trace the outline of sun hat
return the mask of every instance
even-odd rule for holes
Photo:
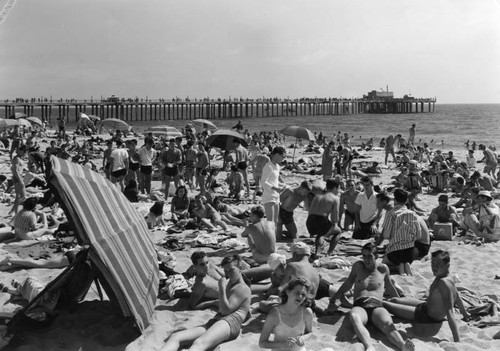
[[[270,267],[273,271],[275,270],[281,265],[285,266],[286,264],[286,256],[281,254],[275,253],[271,253],[269,257],[267,262]]]
[[[478,196],[483,196],[489,199],[489,201],[493,200],[493,196],[492,198],[490,191],[486,190],[483,190],[479,191],[479,192],[477,196],[480,197]]]
[[[309,246],[306,243],[302,242],[295,242],[291,247],[291,252],[293,256],[293,254],[304,255],[311,255],[311,250]]]

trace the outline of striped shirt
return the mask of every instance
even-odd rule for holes
[[[418,219],[418,215],[414,212],[410,210],[404,205],[398,205],[387,213],[384,223],[383,236],[389,240],[389,244],[386,250],[386,253],[403,250],[414,247],[414,242],[421,237],[421,231]]]

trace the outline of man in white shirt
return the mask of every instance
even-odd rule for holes
[[[353,239],[369,239],[372,234],[372,226],[377,215],[377,206],[376,193],[373,188],[373,183],[370,177],[363,177],[361,180],[365,191],[357,195],[355,202],[357,209],[355,213],[355,225],[353,235]]]
[[[129,164],[129,158],[128,153],[126,149],[122,148],[122,143],[121,139],[116,139],[116,149],[112,151],[110,156],[111,172],[111,180],[113,184],[119,183],[123,193],[125,187],[124,180],[128,172]]]
[[[144,146],[139,149],[138,152],[140,160],[139,185],[139,191],[147,193],[145,194],[150,194],[151,190],[151,182],[153,170],[153,162],[157,155],[157,151],[153,147],[154,141],[150,138],[146,138]]]

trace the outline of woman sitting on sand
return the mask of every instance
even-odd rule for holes
[[[164,202],[162,201],[158,201],[154,203],[154,204],[150,209],[149,213],[146,217],[146,221],[149,229],[152,229],[157,226],[165,226],[166,224],[163,218],[163,212]]]
[[[281,294],[282,304],[273,308],[267,316],[266,320],[259,339],[259,346],[263,348],[277,350],[284,350],[305,351],[305,339],[311,334],[313,314],[311,308],[308,307],[309,303],[308,292],[310,289],[310,284],[304,277],[299,277],[292,280]],[[271,334],[275,335],[273,341],[269,340]]]
[[[137,181],[134,179],[130,179],[124,190],[124,194],[127,199],[131,202],[135,202],[144,201],[148,199],[150,197],[147,195],[139,193]]]
[[[171,218],[174,223],[181,219],[185,219],[189,217],[190,199],[188,195],[188,191],[185,185],[180,185],[176,190],[174,197],[172,198],[171,207]]]

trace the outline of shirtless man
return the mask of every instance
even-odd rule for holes
[[[182,154],[180,150],[176,147],[175,139],[171,138],[167,147],[160,155],[161,162],[163,166],[163,181],[165,185],[165,201],[166,203],[169,196],[169,190],[171,181],[173,180],[176,188],[178,187],[178,180],[179,168],[181,164],[182,160]]]
[[[241,141],[239,139],[235,138],[233,142],[236,146],[235,152],[236,160],[236,165],[238,169],[242,174],[244,179],[247,191],[246,193],[246,197],[250,197],[250,188],[248,178],[248,174],[247,169],[249,162],[249,158],[247,150],[241,145]]]
[[[204,325],[172,333],[161,351],[176,351],[183,345],[190,342],[194,342],[189,350],[205,350],[212,349],[223,342],[236,339],[240,333],[242,324],[247,317],[250,308],[251,296],[250,288],[244,283],[239,266],[242,259],[237,255],[225,257],[220,264],[224,270],[225,277],[221,277],[218,281],[219,301],[219,311],[215,317],[210,320]]]
[[[339,212],[339,225],[341,222],[343,213],[345,212],[344,224],[342,228],[345,230],[349,230],[350,226],[355,223],[355,213],[357,209],[355,201],[360,191],[355,188],[355,184],[354,180],[348,180],[346,184],[347,186],[347,191],[343,192],[340,197]]]
[[[294,242],[297,238],[297,227],[293,217],[293,212],[301,202],[306,200],[312,188],[310,182],[306,181],[303,181],[300,186],[294,189],[286,189],[281,193],[280,198],[281,203],[278,221],[276,231],[276,235],[277,239],[281,239],[282,235],[282,228],[284,224],[290,236]]]
[[[383,306],[383,297],[385,289],[390,295],[399,297],[398,293],[390,279],[388,267],[384,264],[376,262],[377,256],[377,247],[372,243],[368,243],[362,247],[362,261],[355,262],[347,279],[331,299],[327,311],[335,311],[337,299],[341,298],[344,305],[348,306],[352,306],[349,317],[355,332],[367,351],[375,351],[369,332],[366,328],[366,323],[372,323],[376,328],[380,330],[389,338],[390,342],[396,346],[398,350],[415,350],[414,345],[409,339],[405,342],[395,327],[389,313]],[[354,284],[354,302],[352,305],[345,297],[345,293],[350,290]]]
[[[264,217],[265,214],[262,206],[255,206],[250,211],[250,218],[251,224],[242,232],[241,237],[248,237],[248,244],[254,260],[258,263],[262,264],[267,262],[270,254],[276,252],[276,238],[273,226]]]
[[[192,292],[189,301],[189,307],[192,309],[204,309],[208,307],[214,306],[215,303],[218,303],[219,291],[217,282],[224,276],[209,260],[206,253],[202,251],[195,251],[191,256],[191,260],[193,264],[188,271],[194,271],[195,277],[195,281],[192,287]]]
[[[307,230],[311,236],[316,236],[315,245],[315,253],[318,254],[319,247],[323,245],[326,238],[331,238],[328,254],[332,252],[338,242],[340,232],[339,221],[340,198],[338,194],[339,190],[339,183],[334,179],[332,178],[326,181],[326,191],[322,194],[315,195],[310,204],[309,213],[306,223]]]
[[[350,148],[346,146],[342,146],[344,147],[339,147],[340,156],[341,160],[341,170],[343,175],[347,178],[352,178],[352,164],[353,156]]]
[[[389,154],[391,154],[393,158],[394,163],[397,163],[395,153],[394,146],[397,141],[397,136],[396,138],[391,134],[386,138],[385,149],[385,165],[387,165],[388,159]]]
[[[485,162],[484,173],[491,176],[495,181],[496,179],[496,169],[498,165],[498,161],[497,156],[493,151],[482,144],[479,145],[479,150],[483,151],[484,157],[480,162]]]
[[[416,125],[414,124],[412,124],[412,126],[409,130],[409,136],[408,143],[412,145],[414,144],[415,135],[416,131]]]
[[[295,242],[291,247],[292,258],[287,262],[283,274],[280,278],[278,291],[283,291],[291,280],[300,276],[304,277],[312,284],[309,292],[317,300],[333,295],[335,291],[332,284],[322,278],[318,272],[309,261],[311,254],[311,250],[309,246],[303,242]],[[267,313],[275,306],[281,302],[274,300],[268,300],[266,301],[262,301],[259,305],[259,309],[264,312]]]
[[[387,310],[399,318],[424,324],[433,323],[441,323],[446,317],[453,336],[454,342],[460,342],[457,323],[455,319],[454,312],[455,303],[457,305],[465,321],[469,320],[469,315],[466,310],[456,288],[452,277],[449,276],[450,256],[447,251],[439,250],[432,253],[431,266],[435,278],[429,289],[429,295],[426,301],[408,298],[393,298],[383,304]]]

